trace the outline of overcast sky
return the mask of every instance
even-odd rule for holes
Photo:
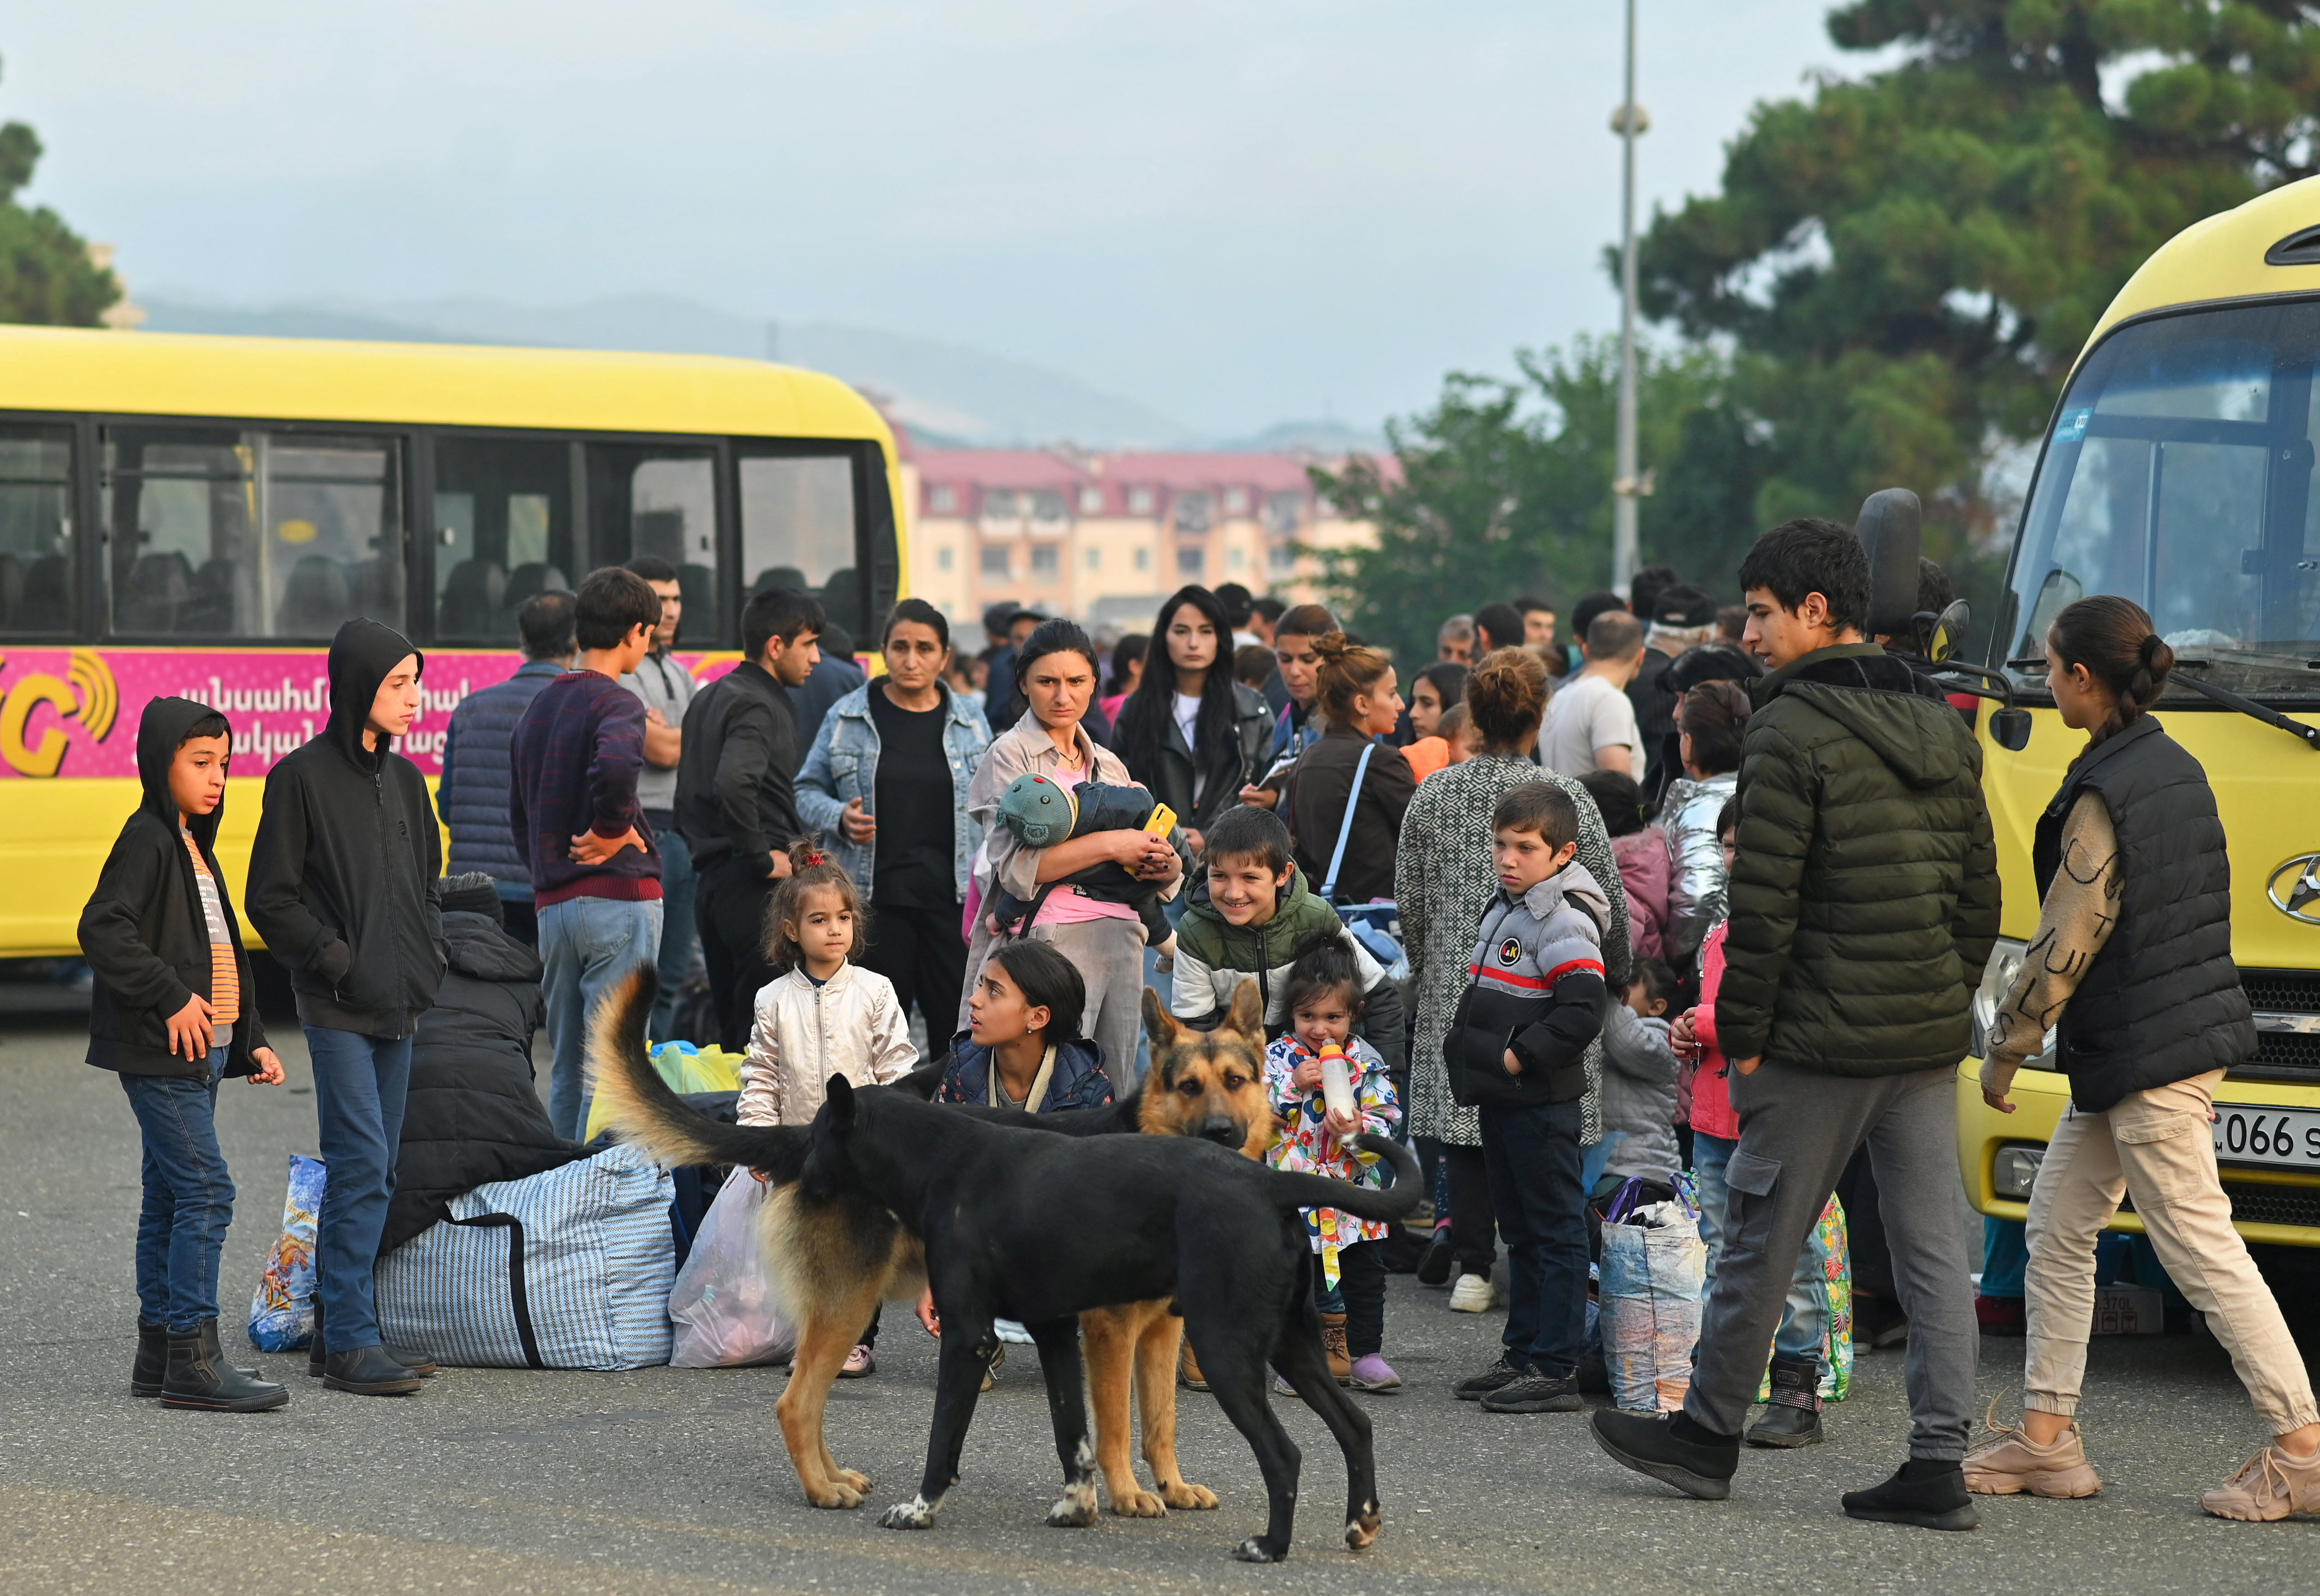
[[[1220,433],[1325,413],[1362,425],[1423,405],[1450,367],[1507,369],[1509,350],[1616,327],[1617,303],[1599,256],[1618,233],[1618,0],[405,0],[356,8],[295,0],[136,0],[0,5],[0,117],[31,121],[50,150],[29,195],[118,249],[131,287],[255,305],[334,297],[398,302],[468,293],[546,305],[639,291],[675,293],[750,316],[847,323],[942,338],[1047,365]],[[1725,142],[1757,100],[1796,94],[1808,69],[1845,66],[1822,30],[1823,0],[1643,0],[1639,96],[1654,116],[1640,167],[1645,203],[1712,187]]]

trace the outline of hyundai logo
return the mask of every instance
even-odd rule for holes
[[[2268,897],[2276,908],[2291,918],[2306,924],[2320,925],[2320,853],[2308,853],[2288,860],[2274,870],[2268,882]]]

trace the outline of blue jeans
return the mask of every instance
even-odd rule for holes
[[[1776,1353],[1799,1357],[1820,1357],[1832,1321],[1826,1267],[1827,1253],[1817,1224],[1806,1236],[1790,1285],[1774,1345]],[[1737,1141],[1695,1131],[1693,1160],[1700,1207],[1699,1231],[1707,1252],[1705,1302],[1712,1288],[1728,1209],[1728,1190],[1724,1174]]]
[[[1581,1190],[1590,1195],[1602,1177],[1609,1158],[1618,1143],[1626,1138],[1627,1132],[1606,1130],[1595,1145],[1584,1150],[1581,1170]]]
[[[217,1285],[222,1244],[231,1222],[235,1192],[214,1132],[216,1090],[229,1054],[221,1045],[209,1054],[205,1079],[122,1075],[119,1078],[140,1127],[142,1200],[135,1251],[136,1285],[142,1322],[166,1325],[171,1334],[190,1335],[203,1321],[218,1317]]]
[[[316,1260],[329,1353],[355,1351],[381,1343],[372,1290],[374,1268],[394,1180],[411,1064],[412,1038],[387,1040],[341,1030],[305,1025],[316,1090],[321,1150],[327,1172],[318,1224]]]
[[[1482,1105],[1478,1112],[1489,1189],[1509,1262],[1509,1313],[1502,1339],[1509,1357],[1561,1376],[1578,1367],[1584,1339],[1589,1261],[1581,1145],[1581,1102],[1518,1107]]]
[[[588,1110],[584,1061],[588,1017],[605,990],[639,966],[654,964],[660,949],[664,906],[659,900],[630,901],[580,896],[539,909],[539,951],[544,966],[542,990],[552,1055],[548,1116],[556,1135],[571,1141],[581,1141]]]
[[[658,996],[650,1019],[649,1036],[655,1041],[670,1040],[677,996],[690,971],[697,942],[694,911],[698,877],[693,866],[690,848],[670,811],[648,810],[646,815],[662,855],[662,924],[657,956]]]

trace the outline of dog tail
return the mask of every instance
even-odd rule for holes
[[[1368,1220],[1394,1221],[1406,1217],[1417,1205],[1423,1191],[1419,1163],[1409,1149],[1389,1138],[1365,1132],[1353,1139],[1355,1146],[1387,1159],[1395,1171],[1392,1184],[1381,1190],[1316,1175],[1284,1171],[1270,1171],[1274,1199],[1284,1208],[1328,1207]]]
[[[803,1128],[729,1126],[690,1107],[667,1086],[651,1062],[646,1050],[646,1026],[657,996],[657,976],[651,966],[642,966],[617,983],[600,1002],[592,1019],[587,1053],[588,1071],[597,1096],[607,1103],[607,1120],[621,1140],[639,1146],[664,1166],[739,1165],[759,1170],[779,1183],[797,1179],[810,1142]]]

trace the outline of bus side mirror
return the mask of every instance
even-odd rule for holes
[[[2020,752],[2025,747],[2030,737],[2033,721],[2028,711],[2012,707],[1994,711],[1990,717],[1989,728],[1992,740],[2010,752]]]
[[[1955,600],[1934,619],[1927,640],[1926,655],[1936,665],[1945,663],[1962,644],[1971,627],[1972,615],[1971,603],[1963,599]]]

